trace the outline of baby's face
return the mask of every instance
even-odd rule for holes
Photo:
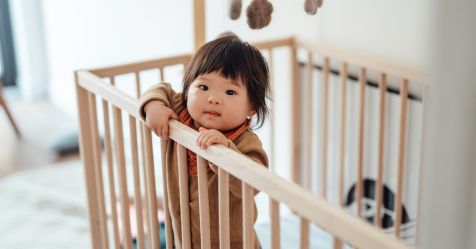
[[[235,128],[242,124],[246,120],[247,116],[251,116],[255,113],[251,105],[248,97],[246,85],[241,81],[235,81],[223,77],[219,74],[215,72],[207,74],[203,74],[193,81],[188,90],[187,99],[187,108],[193,120],[196,128],[203,127],[209,129],[215,129],[221,131],[227,131]]]

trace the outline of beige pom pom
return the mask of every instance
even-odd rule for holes
[[[270,23],[271,19],[271,14],[273,11],[273,7],[271,3],[270,3],[266,0],[253,0],[249,6],[247,8],[247,18],[248,16],[247,22],[248,24],[251,29],[260,29],[266,26]]]
[[[242,5],[242,1],[240,0],[230,0],[230,2],[229,17],[233,20],[235,20],[239,18],[241,13]]]
[[[323,2],[323,0],[305,0],[304,4],[304,8],[307,13],[311,15],[313,15],[317,13],[317,9],[322,6]]]

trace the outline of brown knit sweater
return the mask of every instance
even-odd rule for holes
[[[165,176],[167,180],[167,191],[175,245],[181,248],[181,222],[179,197],[178,164],[176,154],[176,146],[174,141],[169,139],[166,145],[166,171]],[[240,180],[230,175],[229,190],[230,236],[231,248],[242,248],[243,244],[242,225],[242,211],[241,184]],[[168,83],[162,83],[153,86],[144,93],[139,100],[140,104],[140,114],[142,119],[145,120],[144,106],[151,100],[159,100],[178,114],[185,107],[181,102],[181,94],[174,91]],[[258,137],[249,128],[235,139],[228,142],[228,147],[245,155],[266,167],[268,166],[268,159],[266,154]],[[212,248],[219,248],[218,205],[218,176],[216,166],[210,165],[212,169],[208,171],[208,184],[210,216],[210,235]],[[200,248],[200,233],[198,187],[198,176],[188,176],[189,190],[190,227],[192,248]],[[254,233],[255,241],[254,248],[259,248],[259,242],[255,232]],[[256,205],[254,203],[254,221],[256,221],[257,215]]]

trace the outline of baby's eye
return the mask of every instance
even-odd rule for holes
[[[236,91],[232,90],[227,90],[226,93],[228,95],[236,95],[237,94]]]
[[[208,90],[208,86],[204,85],[199,85],[198,88],[204,91],[207,91]]]

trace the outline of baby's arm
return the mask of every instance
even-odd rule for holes
[[[152,100],[147,103],[144,107],[146,125],[148,126],[150,130],[154,132],[157,136],[161,137],[165,140],[167,140],[169,136],[168,122],[170,118],[177,119],[177,116],[173,110],[165,106],[163,102],[159,100]]]
[[[169,134],[168,127],[168,122],[170,118],[177,118],[176,114],[181,107],[181,95],[173,90],[170,84],[166,83],[160,83],[149,88],[139,99],[139,112],[143,121],[145,121],[146,125],[158,136],[167,139]]]

